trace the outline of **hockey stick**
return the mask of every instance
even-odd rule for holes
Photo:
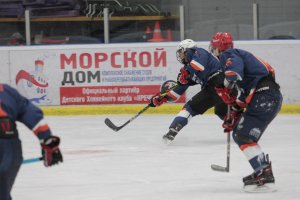
[[[123,124],[124,125],[118,126],[117,126],[108,118],[104,119],[106,120],[104,121],[107,126],[113,130],[117,132],[118,131],[124,127],[135,119],[141,114],[147,110],[150,106],[150,104],[149,104],[141,110],[134,116]]]
[[[108,118],[104,119],[106,120],[104,121],[107,126],[113,130],[117,132],[118,131],[124,127],[135,119],[140,115],[146,111],[147,109],[151,107],[149,103],[148,105],[141,110],[134,116],[127,121],[122,125],[121,126],[117,126]],[[176,84],[170,88],[169,91],[173,89],[178,85]],[[164,93],[160,96],[165,97],[167,95],[167,91],[166,93]]]
[[[222,172],[229,172],[230,168],[230,132],[231,131],[227,132],[227,154],[226,167],[220,166],[221,165],[212,164],[211,166],[212,170]],[[230,109],[231,109],[230,105],[228,105],[227,116],[228,119],[230,116]]]
[[[23,160],[22,164],[28,164],[41,161],[44,159],[42,157],[39,157],[35,158],[27,159]]]

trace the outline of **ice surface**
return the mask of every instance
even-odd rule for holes
[[[226,165],[226,136],[220,127],[221,122],[216,116],[208,115],[194,117],[169,146],[165,145],[162,140],[162,135],[166,133],[174,115],[142,115],[118,132],[109,129],[104,123],[105,116],[79,116],[45,117],[54,132],[62,138],[61,149],[64,156],[64,163],[50,168],[45,168],[40,162],[22,165],[12,192],[13,200],[137,200],[245,200],[277,199],[292,200],[300,199],[300,115],[280,115],[273,121],[264,134],[260,142],[262,149],[269,154],[272,163],[278,191],[274,193],[254,194],[249,194],[242,191],[242,177],[252,173],[250,165],[235,143],[231,139],[231,160],[229,173],[211,171],[210,164]],[[25,159],[40,156],[40,149],[38,141],[28,129],[19,123],[20,137],[23,143],[23,155]],[[133,115],[110,115],[109,117],[117,126],[129,120]]]

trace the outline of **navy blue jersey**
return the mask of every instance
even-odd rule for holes
[[[186,57],[188,62],[189,63],[184,65],[185,70],[189,72],[190,73],[189,78],[189,84],[176,87],[176,88],[168,93],[168,95],[172,96],[173,98],[177,98],[183,94],[188,88],[188,87],[196,84],[200,84],[203,90],[203,88],[205,88],[207,83],[210,76],[219,71],[224,71],[219,62],[217,58],[216,58],[210,53],[206,50],[202,48],[197,48],[195,49],[187,49],[186,52]]]
[[[7,117],[13,121],[18,121],[26,125],[29,129],[33,131],[40,140],[49,137],[51,134],[50,130],[48,126],[45,122],[43,118],[43,114],[41,110],[27,99],[18,93],[18,91],[6,84],[0,84],[0,117]]]
[[[237,85],[241,88],[245,99],[247,103],[249,103],[257,85],[261,79],[269,75],[269,73],[273,73],[274,71],[269,64],[259,58],[255,57],[252,53],[239,49],[229,49],[221,54],[220,58],[220,62],[223,67],[224,65],[226,79],[230,82],[236,81]]]
[[[216,58],[210,53],[206,50],[202,48],[196,48],[195,50],[191,49],[188,49],[186,54],[188,61],[188,65],[187,63],[184,67],[190,74],[190,80],[192,84],[196,83],[200,84],[204,88],[210,76],[217,72],[218,71],[223,71],[221,66],[217,58]]]

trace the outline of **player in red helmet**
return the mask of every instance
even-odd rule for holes
[[[240,49],[234,48],[231,33],[219,32],[214,35],[210,42],[210,50],[215,56],[219,58],[221,65],[225,71],[224,87],[216,88],[218,95],[222,98],[224,102],[230,105],[232,109],[231,113],[231,117],[224,119],[224,125],[228,124],[233,131],[232,136],[234,140],[246,157],[254,171],[252,174],[243,178],[244,186],[245,191],[249,192],[274,191],[274,187],[275,181],[268,155],[263,152],[261,147],[258,143],[262,135],[270,123],[277,115],[281,108],[282,100],[282,96],[279,85],[276,83],[273,68],[266,62],[247,51]],[[237,115],[235,110],[245,109],[242,114]]]
[[[228,49],[232,49],[234,48],[233,41],[231,34],[227,32],[217,32],[212,38],[210,42],[209,50],[216,56],[218,57],[220,54],[222,52]]]

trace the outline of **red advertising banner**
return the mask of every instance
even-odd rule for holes
[[[132,85],[126,86],[98,86],[76,87],[60,87],[60,105],[85,105],[106,104],[145,104],[149,103],[149,99],[160,90],[160,85],[146,85],[142,86]],[[185,103],[185,95],[182,95],[180,99],[175,103]]]

